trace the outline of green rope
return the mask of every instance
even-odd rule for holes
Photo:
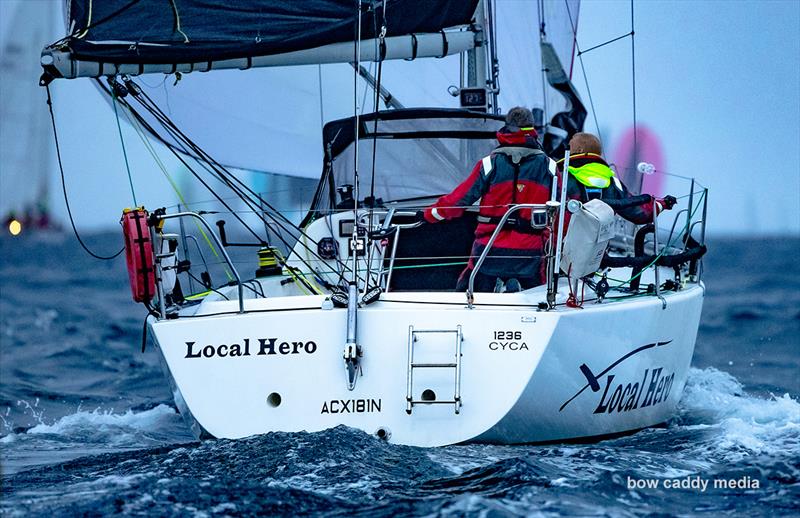
[[[440,263],[436,264],[418,265],[396,266],[394,268],[395,270],[402,269],[411,269],[418,268],[437,267],[443,266],[462,265],[466,265],[468,262],[453,262],[451,263]]]
[[[120,139],[124,158],[129,182],[134,204],[135,208],[139,206],[136,197],[133,184],[132,177],[123,136],[117,106],[117,99],[115,90],[112,85],[111,89],[112,95],[112,103],[114,107],[114,111]]]
[[[631,298],[642,297],[648,297],[652,295],[651,293],[632,293],[634,294],[624,295],[620,296],[606,297],[606,300],[618,300]]]

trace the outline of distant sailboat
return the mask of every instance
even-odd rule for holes
[[[0,182],[2,189],[0,200],[0,214],[3,218],[3,232],[18,235],[30,229],[54,229],[58,226],[53,222],[50,211],[49,188],[52,152],[51,131],[45,104],[46,94],[37,84],[41,71],[38,61],[41,45],[53,36],[55,24],[56,3],[21,1],[6,9],[12,13],[4,27],[0,50],[0,133]]]

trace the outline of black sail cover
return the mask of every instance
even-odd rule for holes
[[[375,38],[375,28],[380,29],[385,7],[387,36],[440,31],[445,28],[469,24],[475,11],[478,0],[385,0],[314,0],[67,0],[70,35],[64,41],[75,59],[113,63],[169,64],[177,62],[197,62],[271,55],[313,48],[329,44],[355,40],[359,3],[362,10],[361,34],[363,39]]]

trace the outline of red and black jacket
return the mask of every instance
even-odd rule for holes
[[[472,267],[476,256],[480,255],[495,229],[497,222],[512,204],[527,203],[542,204],[549,200],[556,164],[544,154],[537,143],[535,130],[519,130],[515,128],[504,127],[497,134],[499,145],[491,154],[477,163],[467,179],[450,193],[442,197],[424,211],[425,219],[431,223],[460,217],[468,207],[480,200],[479,215],[471,257],[468,268]],[[507,224],[494,242],[490,255],[481,267],[481,273],[509,277],[539,278],[543,273],[541,257],[544,239],[542,233],[522,232]],[[530,210],[522,210],[516,216],[524,220],[530,220]]]

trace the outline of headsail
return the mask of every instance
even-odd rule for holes
[[[533,2],[522,0],[503,0],[495,3],[496,35],[496,51],[498,60],[499,106],[503,113],[516,105],[542,109],[544,125],[550,124],[543,136],[545,150],[555,156],[563,153],[565,141],[569,135],[581,130],[586,113],[574,87],[571,83],[580,0],[540,0]]]
[[[523,0],[503,0],[495,2],[496,34],[496,43],[499,69],[500,91],[498,102],[502,112],[518,105],[529,107],[538,106],[544,109],[547,120],[568,107],[564,98],[547,86],[543,69],[540,42],[545,41],[551,44],[567,75],[571,79],[577,26],[580,0],[541,0],[534,2]]]

